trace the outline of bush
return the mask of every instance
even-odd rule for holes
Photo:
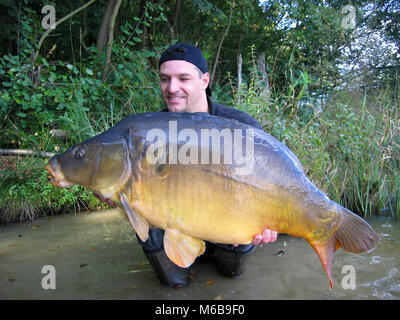
[[[8,156],[6,157],[1,157],[0,180],[0,222],[5,223],[21,221],[28,219],[32,220],[38,217],[63,212],[75,212],[93,210],[105,207],[90,192],[79,186],[74,186],[68,189],[54,188],[48,181],[48,172],[43,168],[47,161],[39,158],[21,158]]]
[[[271,134],[291,148],[300,160],[308,177],[333,200],[364,216],[375,214],[383,214],[400,217],[400,152],[398,147],[400,140],[400,117],[396,95],[396,89],[361,93],[343,90],[330,95],[329,99],[313,98],[308,89],[311,80],[305,71],[287,79],[288,86],[286,92],[278,92],[271,90],[266,93],[257,73],[253,62],[253,72],[239,92],[233,84],[230,104],[235,108],[240,100],[239,108],[256,118],[262,125],[265,131]]]
[[[156,54],[152,50],[133,51],[129,46],[127,34],[131,34],[134,28],[128,24],[122,27],[124,34],[114,46],[114,69],[105,82],[99,81],[104,58],[94,46],[89,48],[91,55],[74,64],[62,61],[48,61],[43,57],[39,57],[33,64],[31,54],[35,48],[32,27],[39,24],[31,17],[29,9],[24,8],[23,15],[22,34],[26,35],[22,43],[19,55],[5,55],[0,58],[0,80],[3,84],[0,94],[0,135],[8,138],[0,140],[0,148],[15,148],[51,152],[59,152],[76,143],[105,131],[125,116],[136,113],[159,110],[162,106],[158,86],[158,74],[151,64]],[[2,157],[0,172],[0,221],[7,222],[34,218],[43,214],[94,209],[99,206],[99,202],[89,192],[78,186],[67,189],[55,188],[47,182],[47,173],[44,168],[46,160],[35,158]],[[62,129],[69,133],[67,139],[61,140],[52,137],[51,129]]]

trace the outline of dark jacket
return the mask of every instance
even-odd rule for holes
[[[246,113],[241,111],[212,101],[208,98],[207,98],[209,106],[209,114],[212,115],[236,120],[243,123],[250,125],[258,129],[262,129],[261,125],[256,120]],[[164,108],[163,112],[168,112],[168,108]]]
[[[226,118],[233,119],[238,121],[252,126],[259,129],[262,129],[261,125],[253,118],[249,115],[246,113],[236,109],[220,104],[213,102],[209,100],[209,114]]]

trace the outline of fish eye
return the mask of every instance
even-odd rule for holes
[[[75,158],[79,160],[83,158],[85,155],[85,148],[83,147],[81,147],[77,149],[74,154]]]

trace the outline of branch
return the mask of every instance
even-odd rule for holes
[[[56,27],[74,15],[83,10],[97,0],[90,0],[88,3],[77,9],[64,17],[56,22],[55,24],[55,28]],[[35,62],[39,54],[40,49],[45,39],[50,33],[53,29],[49,28],[42,36],[39,41],[38,46],[38,47],[33,58],[33,63]]]
[[[51,157],[55,155],[55,153],[43,152],[30,150],[18,149],[0,149],[0,154],[4,154],[23,155],[36,155],[47,158],[47,157]]]
[[[216,57],[215,62],[213,68],[210,84],[210,88],[213,81],[216,69],[217,63],[218,63],[219,55],[221,50],[222,44],[229,30],[231,24],[233,8],[236,2],[232,1],[230,11],[230,15],[228,25],[220,42]]]
[[[114,33],[114,29],[116,17],[118,13],[121,2],[121,0],[117,0],[114,9],[110,22],[109,33],[107,46],[106,57],[105,67],[104,68],[101,77],[102,82],[106,81],[108,77],[110,68],[111,60],[112,48]]]

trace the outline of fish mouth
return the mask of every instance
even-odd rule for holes
[[[57,187],[66,188],[71,186],[75,184],[69,182],[65,180],[64,175],[56,168],[54,163],[50,163],[45,166],[45,167],[50,175],[48,182],[50,182],[53,186]]]

